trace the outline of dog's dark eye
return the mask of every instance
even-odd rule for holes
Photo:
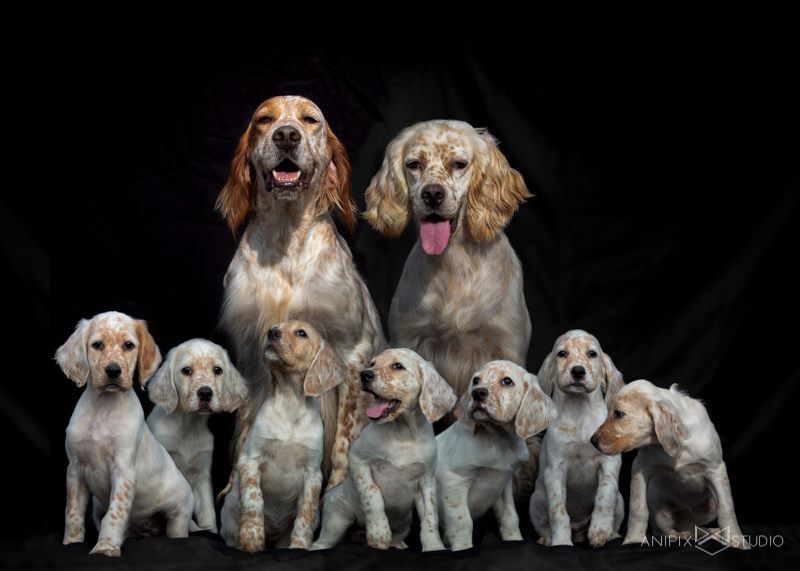
[[[587,353],[590,358],[596,358],[598,355],[597,351],[591,350]]]
[[[507,377],[504,377],[501,382],[505,386],[514,386],[515,383],[514,382],[511,378]]]
[[[184,367],[180,370],[183,374],[188,376],[192,374],[192,369],[189,367]]]
[[[411,160],[406,163],[406,167],[409,169],[414,170],[419,169],[421,166],[421,162],[417,160]]]
[[[296,331],[296,335],[300,337],[307,337],[307,333],[303,329],[299,329]]]
[[[624,417],[625,415],[625,413],[617,409],[618,410],[614,410],[614,414],[615,418],[620,419]]]
[[[221,367],[217,366],[216,365],[213,369],[214,374],[218,376],[222,374],[223,370]]]
[[[458,160],[453,163],[453,168],[459,170],[465,169],[467,167],[468,163],[462,160]]]
[[[374,368],[375,364],[375,361],[374,360],[370,362],[368,366],[370,368]]]
[[[262,125],[270,123],[275,120],[272,116],[268,115],[264,115],[256,119],[256,123]]]
[[[319,123],[319,120],[311,116],[307,116],[309,115],[303,117],[303,121],[306,123],[311,124],[315,124]]]
[[[405,370],[405,368],[401,363],[397,362],[392,365],[392,369],[399,370]]]
[[[477,376],[472,379],[472,383],[473,385],[477,385],[478,384],[480,380]]]
[[[567,351],[563,350],[557,352],[557,357],[561,358],[565,358],[567,355]]]
[[[103,342],[98,340],[98,341],[93,342],[91,345],[91,347],[97,350],[102,350],[104,346]]]
[[[134,349],[135,348],[135,344],[134,343],[130,341],[126,341],[123,345],[123,347],[126,351],[130,351]]]

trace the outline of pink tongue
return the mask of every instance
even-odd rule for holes
[[[444,221],[430,222],[422,221],[420,227],[420,238],[422,242],[422,247],[426,254],[433,255],[438,255],[442,253],[448,244],[450,236],[450,225],[449,221]]]
[[[367,416],[372,419],[376,419],[381,417],[384,412],[389,406],[389,401],[381,398],[377,398],[374,404],[367,409]]]
[[[274,171],[274,175],[277,180],[281,182],[292,182],[300,178],[300,171],[286,172]]]

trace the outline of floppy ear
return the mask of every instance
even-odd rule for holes
[[[423,360],[420,366],[420,374],[422,383],[419,401],[423,413],[430,423],[436,422],[452,409],[456,402],[456,396],[452,389],[436,370],[431,363]]]
[[[179,398],[176,375],[174,369],[176,356],[178,352],[177,348],[174,348],[169,351],[163,364],[149,381],[145,388],[151,401],[162,408],[166,413],[172,413],[177,407],[179,402]]]
[[[522,175],[510,166],[506,158],[500,151],[494,138],[485,130],[476,130],[476,134],[484,143],[487,151],[475,153],[484,159],[474,163],[472,179],[468,188],[466,214],[467,229],[472,239],[476,241],[491,240],[507,224],[513,214],[524,200],[532,196],[528,191]]]
[[[669,403],[664,401],[658,401],[651,404],[649,408],[652,418],[657,439],[666,453],[670,456],[675,457],[679,454],[683,441],[687,435],[685,429],[678,418],[676,409]]]
[[[366,210],[363,216],[372,227],[379,233],[388,237],[395,237],[401,234],[408,224],[412,216],[409,191],[405,178],[402,157],[403,147],[407,139],[407,132],[403,131],[387,146],[382,164],[378,172],[374,176],[369,186],[365,192]]]
[[[247,385],[244,379],[233,364],[227,352],[223,348],[223,360],[225,364],[225,370],[223,382],[219,386],[219,396],[220,404],[225,412],[232,412],[239,408],[245,401],[248,394]]]
[[[237,230],[250,212],[251,206],[251,166],[249,162],[249,149],[252,130],[252,119],[245,132],[241,137],[237,146],[231,165],[229,177],[217,199],[215,207],[223,216],[235,237]]]
[[[548,427],[555,419],[557,415],[557,410],[552,400],[542,390],[535,375],[528,373],[525,378],[524,384],[526,389],[515,419],[515,430],[518,436],[524,439],[534,436]]]
[[[616,367],[609,355],[602,351],[601,357],[604,373],[604,378],[601,385],[606,404],[610,403],[610,401],[617,392],[622,389],[624,385],[624,381],[622,373]]]
[[[555,388],[557,385],[557,369],[555,360],[551,351],[545,358],[537,374],[537,378],[541,388],[546,395],[552,398]]]
[[[317,203],[317,213],[321,214],[331,209],[337,210],[351,235],[355,233],[356,225],[355,215],[356,209],[350,194],[350,181],[351,165],[345,147],[327,125],[327,138],[328,146],[331,151],[331,159],[328,166]]]
[[[74,331],[63,345],[58,348],[55,355],[57,363],[65,375],[79,387],[84,386],[88,380],[90,370],[86,350],[89,328],[89,321],[85,319],[81,319],[76,326]]]
[[[148,329],[146,323],[142,320],[135,320],[135,324],[137,336],[139,342],[137,367],[140,385],[143,389],[150,378],[155,372],[161,360],[161,354],[158,347]]]
[[[467,428],[474,432],[476,426],[473,420],[467,412],[469,409],[469,402],[471,398],[469,387],[455,405],[454,414],[458,420],[464,424]]]
[[[322,340],[319,349],[306,374],[304,381],[304,393],[308,396],[320,396],[327,391],[335,387],[347,378],[347,369],[331,347],[326,341]]]

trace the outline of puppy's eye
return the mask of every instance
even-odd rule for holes
[[[319,120],[314,117],[308,115],[303,117],[303,121],[308,124],[315,124],[319,123]]]
[[[307,337],[307,333],[302,329],[298,329],[295,333],[297,336],[302,337]]]
[[[461,160],[458,160],[453,163],[453,168],[457,170],[461,170],[465,169],[468,165],[469,164],[465,161]]]
[[[502,385],[507,386],[514,386],[515,383],[514,382],[511,378],[507,377],[504,377],[501,382],[502,382]]]
[[[625,413],[617,409],[615,410],[614,411],[614,415],[616,419],[620,419],[624,417],[625,415]]]
[[[392,365],[392,369],[399,370],[405,370],[405,368],[401,363],[397,362]]]
[[[374,368],[375,364],[375,361],[374,360],[370,362],[368,366],[370,368]]]
[[[223,370],[221,367],[217,366],[216,365],[213,369],[214,374],[218,376],[222,374]]]
[[[99,341],[94,341],[91,345],[91,347],[97,350],[102,350],[104,346],[103,342],[98,340]]]
[[[189,367],[184,367],[181,369],[181,373],[188,376],[192,374],[192,369]]]
[[[472,379],[472,383],[473,385],[477,385],[478,384],[480,380],[477,376]]]
[[[260,125],[263,125],[268,124],[274,121],[273,117],[269,115],[264,115],[256,119],[256,123]]]
[[[595,358],[599,355],[598,354],[597,352],[593,350],[589,350],[587,354],[590,358]]]
[[[406,167],[411,170],[415,170],[421,168],[421,162],[417,160],[411,160],[406,163]]]
[[[557,352],[557,357],[561,358],[565,358],[567,355],[567,351],[563,350],[561,350]]]
[[[123,345],[123,347],[126,351],[130,351],[134,349],[135,348],[135,344],[134,343],[130,341],[126,341]]]

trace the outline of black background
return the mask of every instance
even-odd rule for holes
[[[5,383],[2,431],[25,470],[17,473],[5,507],[17,517],[1,518],[6,538],[62,530],[64,498],[63,432],[80,393],[50,359],[80,318],[113,308],[147,320],[162,352],[193,336],[220,340],[215,331],[225,271],[237,244],[212,206],[225,180],[234,148],[258,102],[278,94],[303,94],[317,102],[353,160],[352,191],[361,210],[366,186],[379,166],[386,143],[404,126],[425,119],[454,118],[490,128],[512,165],[522,172],[534,196],[514,217],[506,232],[523,264],[526,297],[534,325],[527,366],[535,372],[558,334],[579,326],[595,334],[629,381],[644,377],[664,387],[674,381],[705,402],[721,437],[740,523],[797,523],[798,502],[793,464],[798,406],[796,240],[794,229],[800,188],[795,46],[736,38],[706,42],[666,37],[647,42],[647,35],[615,46],[602,40],[569,56],[558,42],[541,51],[525,45],[460,43],[383,47],[370,45],[345,47],[329,39],[312,48],[281,40],[243,53],[177,40],[146,50],[141,43],[84,43],[63,85],[75,102],[66,112],[43,109],[45,122],[65,120],[56,144],[66,164],[53,174],[40,163],[25,175],[29,182],[59,181],[56,195],[47,206],[23,207],[19,196],[4,196],[4,257],[11,271],[8,317],[22,340],[49,330],[49,342],[31,350],[40,376],[18,369],[25,382]],[[362,222],[350,245],[385,325],[389,303],[414,236],[385,240]],[[211,422],[218,439],[214,471],[215,490],[227,479],[226,446],[233,418],[224,414]],[[44,240],[40,233],[42,208],[52,208],[49,293]],[[32,184],[25,198],[45,201]],[[627,473],[621,486],[627,498]]]

